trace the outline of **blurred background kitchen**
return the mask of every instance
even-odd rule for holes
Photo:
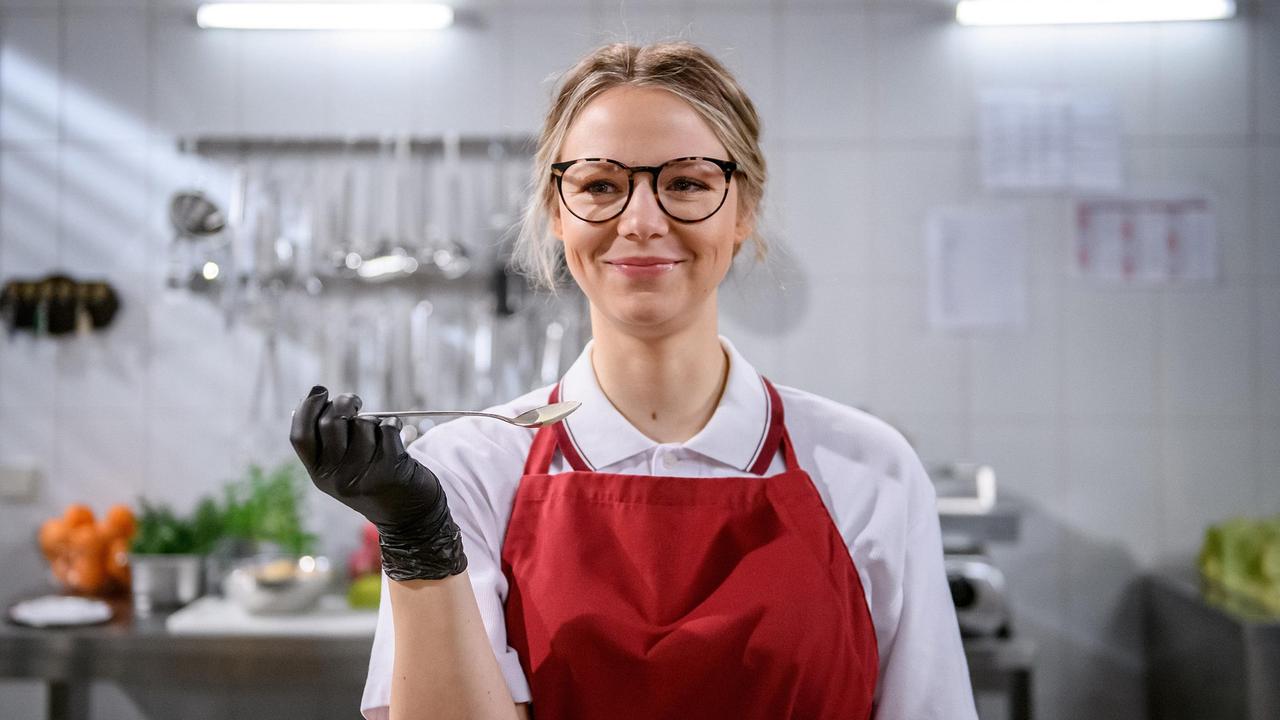
[[[6,604],[60,590],[36,533],[77,502],[104,519],[120,503],[142,522],[140,498],[184,516],[234,486],[251,493],[293,456],[287,440],[289,411],[314,383],[361,393],[367,408],[482,407],[554,380],[586,340],[581,297],[535,295],[501,271],[555,74],[598,43],[685,38],[711,49],[739,76],[760,109],[770,170],[764,229],[777,251],[765,267],[739,261],[722,291],[722,330],[767,376],[876,413],[907,434],[952,500],[947,529],[954,595],[966,621],[983,718],[1277,717],[1276,596],[1254,592],[1252,609],[1229,613],[1200,597],[1206,530],[1234,518],[1262,520],[1280,512],[1280,2],[1242,1],[1225,20],[996,27],[959,24],[953,0],[779,1],[453,0],[453,23],[439,30],[391,32],[201,29],[195,0],[0,0],[0,280],[7,294],[0,350],[0,583]],[[372,612],[332,607],[342,626],[328,636],[289,638],[293,665],[349,668],[327,696],[275,688],[269,675],[222,681],[267,646],[224,644],[238,635],[309,635],[306,626],[201,628],[132,619],[127,592],[108,626],[35,630],[8,622],[0,639],[0,717],[140,718],[255,715],[356,717]],[[298,512],[313,551],[334,565],[328,589],[345,593],[363,540],[359,517],[309,489]],[[128,667],[199,666],[201,676],[151,682],[129,675]],[[1280,584],[1280,549],[1266,566]]]

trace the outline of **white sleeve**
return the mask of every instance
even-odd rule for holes
[[[451,515],[462,532],[463,546],[468,562],[467,568],[482,620],[500,669],[515,703],[530,702],[531,693],[516,651],[507,645],[504,607],[509,585],[501,569],[501,547],[524,462],[523,456],[499,445],[477,428],[474,421],[462,419],[433,428],[407,448],[410,455],[427,467],[438,477],[445,491]],[[361,710],[367,720],[385,719],[389,703],[394,651],[394,630],[386,579],[384,575],[382,599]]]
[[[902,577],[902,603],[900,616],[887,644],[879,648],[882,672],[879,682],[879,700],[874,713],[874,720],[977,720],[969,673],[954,608],[946,578],[934,488],[914,451],[907,474],[910,479],[907,534]]]

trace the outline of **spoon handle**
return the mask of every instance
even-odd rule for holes
[[[358,413],[356,417],[382,418],[391,417],[434,416],[477,416],[501,420],[505,422],[511,422],[510,418],[499,415],[475,411],[442,411],[434,410],[428,411],[363,412]]]

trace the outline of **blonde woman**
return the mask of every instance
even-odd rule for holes
[[[295,412],[291,439],[317,485],[379,526],[386,580],[361,713],[367,718],[706,719],[850,718],[963,720],[976,717],[955,615],[946,584],[933,488],[917,456],[899,432],[864,412],[764,379],[718,330],[717,291],[734,258],[749,243],[758,257],[766,250],[755,229],[767,176],[755,106],[723,65],[693,44],[667,43],[649,46],[608,45],[585,56],[563,76],[540,137],[532,193],[516,251],[521,265],[536,281],[554,285],[560,258],[589,301],[593,337],[560,382],[490,410],[510,416],[560,398],[583,403],[565,422],[536,431],[466,418],[437,426],[404,450],[394,425],[354,419],[360,399],[315,388]]]

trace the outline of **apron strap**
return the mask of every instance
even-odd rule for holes
[[[755,461],[748,470],[755,475],[765,474],[778,450],[783,452],[786,469],[791,472],[800,468],[788,433],[785,427],[783,405],[779,394],[770,381],[761,376],[769,401],[768,428]],[[577,449],[568,433],[565,421],[538,429],[524,468],[525,475],[547,474],[557,448],[574,471],[592,471]],[[550,393],[549,403],[559,402],[559,383]]]

